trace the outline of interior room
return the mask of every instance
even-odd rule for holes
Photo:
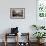
[[[0,46],[46,46],[46,0],[0,0]]]

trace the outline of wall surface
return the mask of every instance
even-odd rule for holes
[[[19,32],[29,32],[31,37],[32,37],[32,31],[31,26],[32,24],[36,24],[36,0],[0,0],[0,34],[2,34],[6,32],[10,32],[8,29],[12,27],[19,27]],[[25,8],[25,19],[10,19],[10,8]]]

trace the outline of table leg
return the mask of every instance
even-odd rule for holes
[[[5,33],[5,46],[7,46],[7,35]]]

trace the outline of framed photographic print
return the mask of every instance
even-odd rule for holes
[[[36,24],[39,25],[44,25],[42,26],[46,25],[46,0],[37,0],[36,3],[36,11],[37,9],[36,16]]]
[[[46,0],[37,0],[37,14],[39,17],[40,18],[46,18]]]
[[[25,17],[25,8],[10,8],[10,18],[13,19],[24,19]]]

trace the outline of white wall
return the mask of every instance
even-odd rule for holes
[[[29,32],[30,34],[31,35],[32,35],[32,31],[31,26],[32,24],[36,24],[36,0],[0,0],[0,34],[4,33],[6,30],[7,29],[13,27],[17,27],[15,26],[19,27],[19,31],[22,32]],[[10,8],[25,8],[25,19],[10,19]]]

